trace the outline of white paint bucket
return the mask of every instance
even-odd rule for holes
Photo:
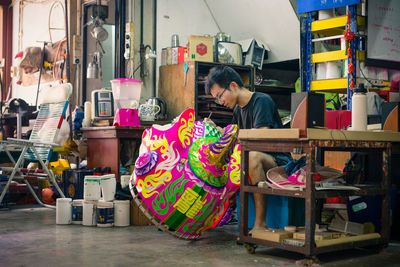
[[[72,216],[72,207],[71,202],[72,204],[72,199],[70,198],[58,198],[56,201],[56,224],[71,224]]]
[[[339,78],[343,75],[341,75],[341,70],[340,63],[336,62],[327,62],[326,69],[326,79],[334,79]]]
[[[83,209],[82,224],[86,226],[96,226],[97,222],[96,215],[97,201],[87,200],[85,200],[83,204]]]
[[[334,13],[334,9],[326,9],[322,10],[319,10],[318,13],[318,19],[321,20],[328,19],[334,17],[335,11]]]
[[[108,175],[103,175],[101,178],[100,183],[102,194],[102,200],[107,201],[113,201],[114,199],[115,194],[116,190],[116,183],[115,174],[110,174]]]
[[[325,62],[321,62],[323,63],[317,63],[316,66],[317,70],[316,71],[316,78],[317,80],[321,80],[326,79],[326,75],[327,63]]]
[[[109,227],[113,226],[114,220],[114,203],[112,202],[100,201],[98,202],[97,211],[97,226],[100,227]]]
[[[72,201],[72,224],[82,224],[83,216],[83,206],[84,200],[82,199],[76,199]]]
[[[87,175],[89,176],[85,176],[84,181],[84,200],[96,200],[96,201],[100,199],[100,183],[101,177],[99,176],[91,176]]]
[[[128,200],[114,200],[114,226],[124,227],[125,226],[129,226],[130,224],[130,201]]]

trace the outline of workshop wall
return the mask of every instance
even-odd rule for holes
[[[20,2],[21,1],[17,0],[14,5],[13,12],[13,57],[20,51],[24,51],[26,47],[36,46],[39,47],[43,47],[43,41],[49,42],[51,41],[56,42],[62,39],[65,35],[64,30],[52,30],[48,28],[64,28],[64,17],[63,13],[64,1],[44,1],[41,3],[34,3],[24,2],[23,8],[19,8]],[[12,96],[22,98],[30,104],[35,105],[37,85],[23,86],[17,84],[17,79],[13,78],[12,81]],[[18,66],[20,60],[13,58],[13,62],[13,66]],[[31,78],[36,81],[39,73],[38,71]],[[41,82],[44,83],[43,79]]]

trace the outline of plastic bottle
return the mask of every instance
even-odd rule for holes
[[[359,87],[354,89],[354,93],[352,97],[352,123],[351,130],[356,131],[366,131],[367,129],[367,102],[366,89],[365,89],[363,84],[359,84]]]

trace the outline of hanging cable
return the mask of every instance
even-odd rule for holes
[[[222,32],[220,27],[218,23],[215,18],[215,17],[210,8],[206,0],[203,0],[209,11],[209,12],[213,19],[215,23],[218,28],[219,32]]]

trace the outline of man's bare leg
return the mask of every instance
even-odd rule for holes
[[[249,154],[249,169],[250,179],[252,184],[266,180],[266,172],[271,168],[277,166],[273,157],[270,155],[260,152],[251,151]],[[255,192],[253,195],[255,203],[255,220],[254,229],[267,229],[266,222],[266,213],[267,199],[266,195],[260,194]]]

